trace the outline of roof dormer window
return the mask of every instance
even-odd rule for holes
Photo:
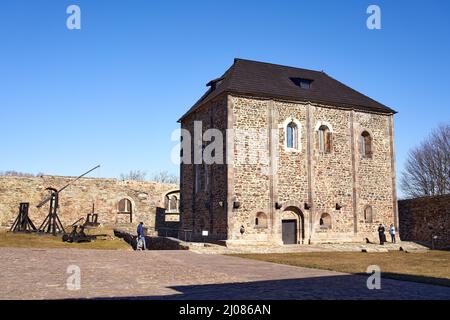
[[[313,80],[309,79],[301,78],[291,78],[291,79],[294,83],[294,84],[303,89],[310,89],[312,85]]]
[[[224,78],[225,77],[222,77],[217,79],[211,80],[208,84],[207,82],[207,86],[211,88],[212,91],[214,91],[222,82]]]

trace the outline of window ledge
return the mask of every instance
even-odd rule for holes
[[[287,153],[301,153],[301,149],[295,148],[289,148],[285,146],[284,149]]]

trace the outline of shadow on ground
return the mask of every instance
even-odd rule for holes
[[[183,245],[181,241],[175,238],[155,236],[151,237],[152,236],[145,236],[146,246],[147,250],[188,250],[188,248]],[[118,238],[122,239],[131,246],[132,250],[136,250],[137,244],[137,236],[130,234],[131,233],[115,230],[114,231],[114,235]]]
[[[121,300],[370,300],[450,300],[450,287],[437,286],[386,279],[381,279],[381,290],[368,290],[367,285],[367,276],[343,275],[341,276],[334,276],[307,278],[263,281],[217,284],[174,286],[168,287],[180,293],[166,296],[132,296],[95,298],[102,300],[116,299]]]
[[[388,279],[394,279],[404,281],[408,281],[434,285],[450,287],[450,279],[444,278],[431,277],[415,275],[411,275],[395,273],[389,273],[383,272],[381,277]],[[364,274],[360,274],[358,275],[362,275]]]

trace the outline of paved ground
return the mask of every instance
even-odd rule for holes
[[[263,262],[219,255],[202,255],[187,251],[149,251],[145,252],[62,249],[22,249],[0,248],[0,299],[50,299],[73,298],[122,298],[145,299],[345,299],[443,299],[450,300],[450,288],[430,285],[382,279],[382,290],[368,290],[366,286],[366,277],[327,271],[279,265]],[[68,277],[67,268],[71,265],[78,265],[81,270],[81,289],[77,291],[67,291],[66,282]]]

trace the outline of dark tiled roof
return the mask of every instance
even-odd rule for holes
[[[397,112],[392,109],[364,95],[334,79],[323,72],[278,65],[267,63],[241,59],[235,59],[233,64],[225,73],[222,77],[213,80],[208,83],[209,89],[181,119],[182,119],[198,107],[225,92],[267,98],[274,98],[297,101],[307,101],[326,104],[346,108],[367,111],[386,113],[391,114]],[[311,89],[305,89],[298,87],[298,79],[303,79],[312,80]]]

